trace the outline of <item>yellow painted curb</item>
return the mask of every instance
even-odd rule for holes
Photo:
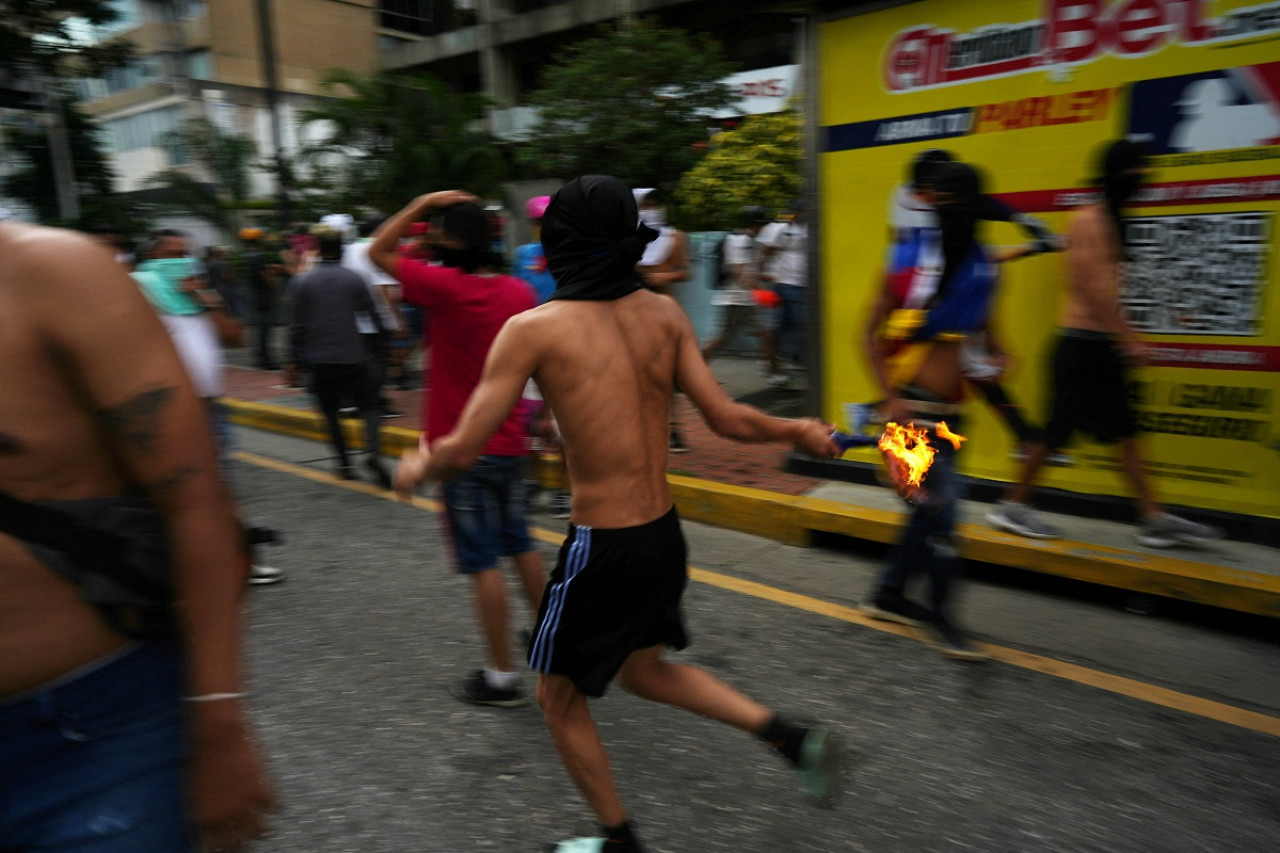
[[[961,555],[969,559],[1272,617],[1280,618],[1280,577],[1071,540],[1031,540],[972,524],[961,524]],[[671,474],[668,478],[681,517],[768,538],[791,545],[809,546],[816,530],[885,544],[896,541],[907,514],[806,496],[795,496]],[[234,424],[325,442],[328,433],[323,418],[317,413],[274,405],[226,399]],[[382,453],[395,456],[417,444],[417,430],[383,425]],[[347,439],[354,448],[363,443],[363,424],[350,418],[343,423]]]

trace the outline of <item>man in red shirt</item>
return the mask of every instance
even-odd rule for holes
[[[509,318],[535,306],[535,292],[521,280],[498,272],[503,262],[492,253],[488,217],[472,195],[457,190],[420,196],[376,231],[369,258],[401,283],[404,301],[421,307],[428,318],[433,367],[429,389],[423,394],[427,441],[433,441],[452,431],[465,404],[479,382],[492,341]],[[487,647],[486,667],[465,679],[455,692],[461,699],[478,704],[515,707],[528,702],[512,666],[504,579],[497,570],[501,556],[512,557],[531,613],[537,613],[545,579],[541,560],[528,534],[524,511],[523,463],[526,452],[523,424],[512,412],[467,472],[442,486],[448,530],[455,549],[458,571],[472,576],[477,612]],[[401,255],[395,247],[414,222],[432,213],[441,214],[441,235],[435,247],[441,266]]]

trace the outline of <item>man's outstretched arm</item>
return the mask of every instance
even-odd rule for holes
[[[70,232],[39,228],[14,247],[29,285],[25,294],[34,323],[83,394],[83,405],[96,416],[127,476],[164,517],[169,532],[178,616],[186,653],[188,695],[233,697],[245,692],[240,656],[242,630],[240,599],[249,563],[230,497],[220,479],[205,408],[193,390],[167,334],[132,280],[116,265],[107,261],[88,240]],[[189,704],[191,817],[211,848],[237,850],[265,829],[263,815],[273,804],[259,751],[249,737],[246,706],[238,697]],[[69,304],[90,310],[66,311]]]
[[[676,371],[677,383],[703,415],[711,429],[719,435],[746,443],[790,442],[800,451],[818,458],[837,456],[840,452],[831,437],[832,427],[817,418],[790,419],[773,417],[751,406],[737,402],[728,397],[697,348],[696,335],[684,311],[678,311],[681,331],[677,354]]]
[[[469,398],[452,432],[428,446],[424,436],[417,450],[405,454],[396,470],[395,488],[402,497],[407,497],[417,484],[446,479],[468,469],[480,455],[485,445],[501,426],[519,400],[527,381],[536,368],[539,350],[525,315],[517,315],[507,321],[495,339],[486,359],[480,382]]]

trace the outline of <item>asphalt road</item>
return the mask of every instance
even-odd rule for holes
[[[853,609],[876,573],[879,556],[846,549],[801,549],[691,523],[685,526],[695,572],[684,602],[693,645],[677,658],[707,668],[775,709],[837,726],[850,746],[845,794],[833,811],[814,807],[783,763],[743,733],[614,691],[592,705],[623,793],[647,849],[669,853],[777,853],[781,851],[1265,851],[1280,847],[1280,647],[1270,624],[1183,614],[1134,617],[1108,599],[979,569],[967,585],[959,612],[998,659],[981,665],[950,662],[917,638],[880,629]],[[434,513],[329,478],[323,446],[242,429],[234,482],[251,523],[280,528],[287,540],[262,556],[288,573],[286,583],[252,590],[250,655],[256,719],[284,805],[258,850],[274,853],[448,853],[493,850],[538,851],[551,841],[593,832],[591,817],[560,766],[535,705],[510,711],[469,706],[451,697],[448,685],[481,664],[466,580],[452,574]],[[535,515],[542,550],[550,566],[564,523]]]

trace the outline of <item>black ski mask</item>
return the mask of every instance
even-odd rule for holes
[[[1144,144],[1120,138],[1106,147],[1101,158],[1101,174],[1093,181],[1102,187],[1108,213],[1115,227],[1122,257],[1127,236],[1123,209],[1137,194],[1142,186],[1144,176],[1139,170],[1146,169],[1151,150]]]
[[[977,223],[984,210],[980,176],[972,166],[958,162],[945,162],[933,167],[934,192],[947,197],[935,202],[935,210],[940,222],[944,265],[935,301],[941,299],[954,273],[972,250],[976,242]]]
[[[630,189],[613,177],[593,175],[575,178],[554,194],[543,218],[541,238],[549,269],[558,286],[550,299],[593,300],[614,300],[638,290],[641,286],[635,267],[648,243],[657,238],[660,233],[639,223],[636,202]]]

